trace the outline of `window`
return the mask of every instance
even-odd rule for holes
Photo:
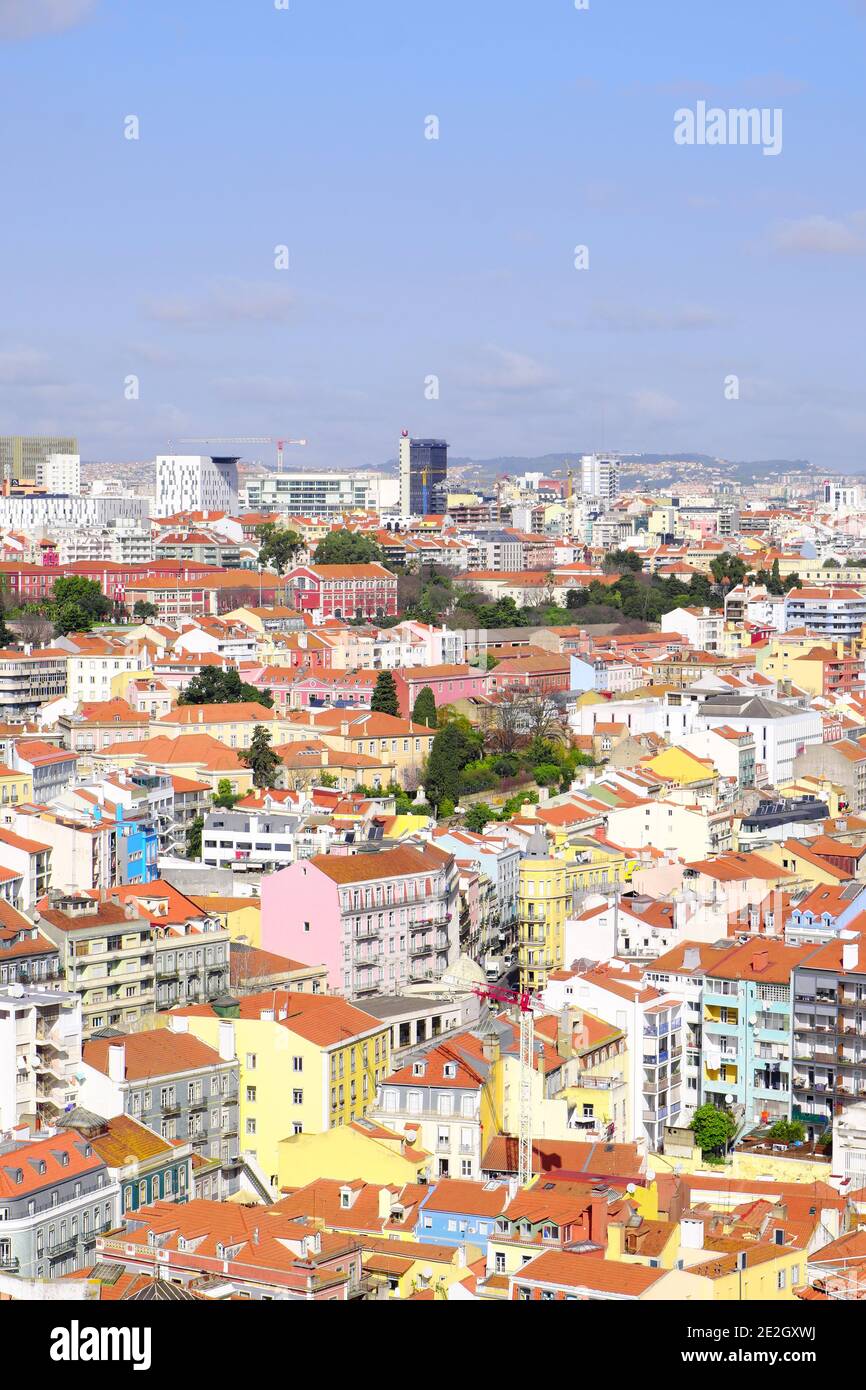
[[[246,1120],[246,1133],[249,1135],[256,1135],[256,1121],[253,1117]]]
[[[782,1291],[786,1286],[786,1270],[779,1270],[777,1277],[777,1288]]]
[[[293,1104],[298,1105],[303,1104],[303,1089],[294,1089],[292,1094],[293,1100]]]
[[[300,1056],[293,1056],[293,1071],[297,1073],[302,1072],[303,1068],[303,1058]]]
[[[246,1086],[246,1101],[251,1104],[256,1102],[257,1088],[254,1086]]]
[[[256,1069],[257,1055],[253,1053],[246,1053],[246,1066],[248,1070]]]

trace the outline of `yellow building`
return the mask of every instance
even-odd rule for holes
[[[23,802],[32,803],[34,794],[33,789],[32,774],[11,769],[5,765],[0,765],[0,805],[5,806],[14,806]]]
[[[258,947],[261,947],[261,903],[259,898],[247,897],[233,897],[217,895],[190,895],[191,899],[210,916],[217,917],[227,929],[232,940]]]
[[[688,788],[695,789],[703,784],[711,788],[718,780],[718,773],[710,760],[702,760],[688,750],[675,746],[664,749],[657,756],[641,761],[641,767],[647,769],[665,781],[669,787]]]
[[[807,1251],[763,1242],[743,1246],[742,1251],[721,1253],[706,1260],[704,1250],[696,1263],[685,1263],[688,1273],[703,1282],[704,1297],[717,1301],[791,1301],[795,1296],[793,1290],[806,1281]]]
[[[278,1176],[280,1188],[305,1186],[319,1178],[398,1186],[419,1181],[422,1175],[432,1171],[431,1154],[427,1150],[408,1144],[404,1136],[364,1118],[317,1134],[305,1133],[284,1138],[278,1145]]]
[[[172,737],[187,734],[207,734],[231,749],[245,749],[249,747],[255,728],[261,725],[267,729],[275,746],[290,741],[291,735],[283,718],[272,709],[258,703],[248,701],[244,702],[177,706],[151,723],[151,736],[165,735]]]
[[[317,1134],[362,1118],[374,1104],[377,1087],[390,1070],[389,1027],[338,996],[271,990],[245,996],[225,1007],[199,1005],[172,1011],[169,1026],[189,1031],[218,1049],[221,1022],[231,1021],[239,1067],[240,1150],[251,1158],[273,1187],[278,1186],[280,1142],[292,1134]]]
[[[603,891],[625,882],[630,875],[629,861],[623,853],[588,837],[572,841],[552,849],[543,831],[537,831],[529,840],[526,854],[520,860],[518,891],[518,959],[522,989],[543,989],[550,972],[564,965],[564,928],[566,919],[574,914],[578,893],[592,889]]]

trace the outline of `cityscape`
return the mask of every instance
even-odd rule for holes
[[[405,64],[426,28],[395,3],[268,3],[137,9],[105,0],[0,0],[0,41],[23,163],[5,236],[10,289],[0,357],[0,1300],[35,1318],[37,1356],[175,1371],[183,1303],[624,1302],[669,1363],[831,1364],[820,1335],[831,1305],[866,1299],[866,442],[854,335],[866,242],[844,144],[816,153],[805,128],[838,46],[841,90],[862,104],[854,35],[863,42],[864,6],[840,0],[833,17],[794,13],[779,61],[773,20],[734,3],[751,42],[675,0],[658,8],[568,0],[534,16],[517,0],[498,6],[498,72],[468,73],[490,46],[492,18],[444,0],[411,88]],[[64,280],[48,261],[32,198],[39,186],[69,217]],[[613,84],[624,105],[576,151],[556,131]],[[58,102],[56,83],[89,63],[102,74],[74,117]],[[575,163],[580,175],[558,204],[542,180]],[[190,129],[204,85],[216,92],[195,152]],[[504,135],[482,152],[494,95]],[[261,130],[276,110],[285,145],[267,147]],[[459,35],[454,71],[435,77]],[[225,104],[236,65],[236,121]]]

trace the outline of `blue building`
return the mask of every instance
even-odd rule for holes
[[[415,1231],[416,1237],[420,1242],[441,1245],[459,1246],[468,1243],[476,1246],[486,1254],[488,1240],[495,1234],[497,1220],[502,1214],[510,1199],[509,1184],[490,1182],[482,1184],[472,1181],[446,1178],[440,1180],[433,1186],[421,1205]]]
[[[706,972],[702,995],[701,1101],[742,1107],[745,1122],[750,1125],[790,1117],[792,1101],[792,971],[815,947],[789,945],[775,938],[758,938],[735,947]]]

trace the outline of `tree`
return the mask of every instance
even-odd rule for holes
[[[464,822],[466,829],[475,832],[480,833],[489,822],[496,819],[495,811],[486,803],[481,802],[475,804],[468,809]]]
[[[134,605],[133,610],[133,616],[140,622],[145,622],[158,617],[159,611],[156,605],[150,602],[143,600],[137,600]]]
[[[239,674],[235,669],[224,670],[209,666],[199,671],[190,681],[180,695],[177,705],[254,702],[269,708],[273,707],[273,698],[269,690],[261,691],[249,684],[241,681]]]
[[[332,532],[321,541],[314,552],[313,561],[317,564],[349,564],[368,563],[372,561],[382,561],[384,552],[376,541],[360,533],[339,529]]]
[[[607,573],[621,573],[628,571],[639,573],[643,567],[643,561],[640,555],[632,550],[615,550],[608,553],[603,560],[603,570]]]
[[[414,723],[435,729],[438,723],[436,702],[432,689],[428,686],[424,686],[419,692],[413,708],[412,719]]]
[[[522,726],[531,739],[551,741],[560,741],[564,736],[564,727],[561,713],[559,708],[547,693],[526,691],[521,702],[521,714]]]
[[[769,1138],[786,1143],[800,1143],[804,1141],[806,1136],[806,1127],[802,1122],[785,1119],[780,1119],[772,1125],[769,1131]]]
[[[712,1104],[705,1104],[696,1109],[690,1125],[701,1153],[718,1153],[724,1151],[737,1132],[737,1120],[727,1109],[717,1107]]]
[[[54,634],[54,626],[50,619],[37,609],[28,608],[14,619],[14,632],[22,643],[38,648],[49,644]],[[4,620],[0,617],[0,642],[4,645],[15,639],[8,630]]]
[[[200,860],[202,851],[202,834],[204,826],[204,818],[199,814],[188,828],[186,838],[186,856],[193,860]]]
[[[295,530],[279,528],[275,523],[269,522],[256,527],[256,533],[261,543],[257,559],[260,566],[273,569],[281,575],[286,572],[303,546],[303,540]]]
[[[393,675],[389,670],[379,672],[371,699],[370,711],[382,713],[398,717],[400,713],[399,697]]]
[[[239,794],[233,791],[230,779],[223,778],[218,781],[216,793],[213,800],[214,806],[226,809],[232,809],[240,798]]]
[[[264,725],[255,725],[250,747],[241,754],[242,761],[253,771],[253,784],[259,788],[271,788],[275,786],[278,774],[282,766],[281,759],[271,747],[271,734]]]
[[[87,632],[92,628],[93,622],[92,617],[84,607],[73,601],[60,604],[52,604],[54,625],[57,635],[64,635],[70,632]]]
[[[431,805],[438,807],[448,798],[453,804],[458,804],[461,790],[461,771],[475,756],[477,745],[473,743],[456,719],[442,727],[433,740],[425,771],[424,782],[427,798]]]
[[[82,576],[65,576],[57,579],[54,584],[52,598],[53,605],[58,612],[70,605],[74,605],[86,615],[88,628],[96,621],[107,619],[112,614],[113,606],[111,601],[102,591],[101,587],[97,581],[87,579]]]
[[[320,787],[330,789],[336,788],[338,784],[338,778],[332,773],[326,771],[321,773],[317,780]]]
[[[446,796],[439,805],[438,810],[438,816],[446,818],[454,815],[455,807],[453,801]]]
[[[493,710],[489,737],[491,746],[498,752],[504,755],[512,754],[517,747],[525,727],[522,719],[523,691],[508,689],[500,696]]]

